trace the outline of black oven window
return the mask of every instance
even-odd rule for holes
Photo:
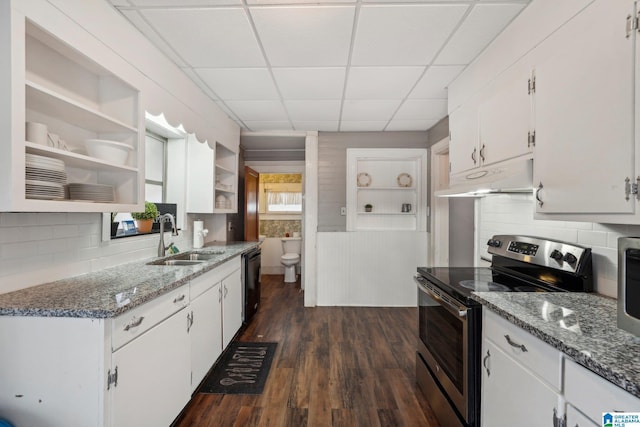
[[[640,250],[634,249],[627,249],[625,255],[626,261],[625,265],[626,275],[625,298],[625,312],[636,318],[640,318],[640,304],[637,303],[640,301]]]
[[[464,368],[464,359],[463,330],[464,326],[463,322],[440,305],[426,302],[422,299],[424,294],[420,294],[421,298],[419,310],[420,326],[420,338],[436,360],[441,369],[443,369],[458,390],[463,394]]]

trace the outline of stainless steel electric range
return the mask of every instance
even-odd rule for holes
[[[495,235],[487,242],[488,252],[492,255],[491,266],[474,268],[458,267],[419,267],[414,278],[418,287],[419,336],[416,360],[416,372],[419,387],[428,399],[442,427],[480,427],[481,332],[481,305],[470,297],[473,291],[520,292],[592,292],[593,280],[591,250],[574,244],[529,236]]]

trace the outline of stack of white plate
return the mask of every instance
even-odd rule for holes
[[[114,193],[114,187],[110,185],[75,183],[71,183],[67,185],[69,192],[69,198],[73,200],[82,200],[100,202],[112,202],[115,200]]]
[[[26,198],[35,199],[65,199],[65,194],[64,187],[67,178],[65,166],[64,162],[60,160],[32,154],[26,154],[25,177],[25,194]]]

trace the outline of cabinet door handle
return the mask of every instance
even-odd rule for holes
[[[485,150],[485,146],[483,143],[482,146],[479,152],[481,161],[484,162],[485,160],[484,152]]]
[[[228,293],[228,287],[227,289],[226,285],[224,285],[224,298],[226,298]]]
[[[475,147],[471,155],[471,159],[473,160],[474,165],[477,163],[476,154],[477,149]]]
[[[176,297],[173,301],[174,303],[178,303],[184,300],[185,299],[185,295],[183,294],[178,297]]]
[[[540,197],[540,193],[543,188],[543,185],[540,181],[538,188],[536,189],[535,196],[537,202],[540,208],[541,207],[542,207],[544,203],[541,199]]]
[[[127,324],[124,328],[124,331],[128,331],[132,328],[139,326],[143,322],[144,318],[144,316],[140,316],[142,317],[136,318],[134,317],[131,322]]]
[[[488,349],[487,352],[484,358],[483,359],[483,366],[485,369],[487,373],[487,377],[491,376],[490,375],[490,369],[488,368],[486,363],[490,357],[490,353]]]
[[[513,341],[509,335],[508,334],[504,336],[509,345],[513,346],[511,347],[519,348],[522,352],[526,352],[528,351],[524,344],[519,344]]]

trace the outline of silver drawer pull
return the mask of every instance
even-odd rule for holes
[[[183,294],[178,297],[177,297],[172,301],[175,303],[177,303],[183,301],[185,299],[185,295]]]
[[[528,351],[524,344],[518,344],[511,339],[509,335],[504,335],[504,336],[510,346],[511,345],[512,347],[519,348],[522,352],[526,352]]]
[[[124,327],[124,331],[128,331],[132,328],[140,326],[141,323],[143,322],[144,318],[142,315],[141,317],[137,318],[134,317],[132,321]]]

